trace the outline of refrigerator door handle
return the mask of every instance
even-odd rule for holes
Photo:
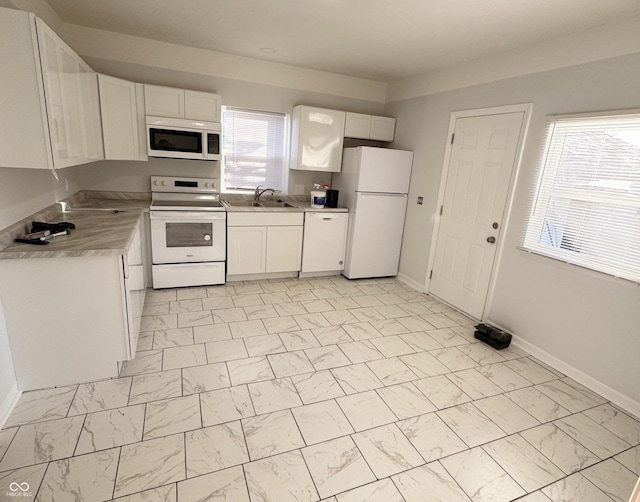
[[[355,193],[362,195],[366,195],[387,196],[391,196],[398,197],[396,196],[408,197],[408,193],[397,193],[377,192],[362,191],[358,191]]]

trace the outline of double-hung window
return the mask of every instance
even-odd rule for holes
[[[532,209],[524,240],[524,249],[570,263],[640,283],[640,113],[614,115],[584,116],[551,119],[548,123],[546,144],[537,188],[534,193]]]
[[[227,107],[223,107],[223,160],[221,168],[222,191],[244,193],[252,191],[257,187],[272,188],[286,194],[287,179],[286,162],[287,143],[286,138],[286,114],[274,113]]]

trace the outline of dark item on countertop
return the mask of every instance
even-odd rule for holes
[[[73,223],[68,222],[48,223],[42,222],[32,221],[32,225],[31,232],[37,232],[41,231],[48,230],[52,233],[57,233],[69,230],[77,228]]]
[[[326,194],[325,207],[332,208],[337,208],[338,206],[338,201],[339,191],[334,189],[327,189]]]
[[[17,238],[16,237],[15,242],[31,244],[36,245],[46,245],[50,243],[46,240],[36,239],[21,238]]]
[[[508,347],[512,339],[512,335],[495,327],[485,324],[478,324],[476,327],[475,337],[485,343],[498,350]]]

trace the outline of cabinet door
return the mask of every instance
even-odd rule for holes
[[[393,141],[394,137],[396,119],[394,118],[377,116],[372,116],[370,134],[370,139],[382,141]]]
[[[303,226],[272,226],[267,228],[266,272],[282,272],[299,271],[301,264],[302,246]]]
[[[174,118],[185,118],[185,113],[184,105],[185,103],[185,95],[182,89],[151,85],[145,85],[145,105],[146,115]]]
[[[258,227],[245,226],[247,227],[228,227],[227,232],[227,274],[230,275],[264,273],[266,268],[267,227],[262,226]]]
[[[54,168],[61,168],[97,160],[103,157],[101,131],[96,74],[41,20],[36,20],[44,86]]]
[[[104,151],[98,87],[97,73],[96,73],[82,62],[80,66],[81,108],[84,142],[85,140],[85,150],[84,154],[87,162],[104,159]]]
[[[220,95],[209,93],[195,91],[185,90],[185,118],[213,122],[221,122],[221,99]]]
[[[36,27],[33,14],[15,9],[0,9],[0,59],[2,66],[0,73],[0,166],[6,167],[43,169],[52,167],[51,151],[43,83],[41,77],[41,63],[39,59],[36,36]]]
[[[124,265],[125,303],[127,312],[128,328],[128,359],[132,359],[135,355],[138,338],[140,330],[142,314],[146,292],[146,287],[144,277],[144,271],[142,241],[142,229],[140,225],[135,234],[125,260]]]
[[[99,90],[105,155],[105,159],[122,160],[139,160],[139,146],[136,89],[135,83],[121,79],[99,74]]]
[[[302,265],[302,272],[318,272],[343,270],[344,266],[348,221],[349,213],[306,213],[305,218]]]
[[[68,165],[72,165],[71,136],[69,125],[69,109],[65,110],[63,90],[63,74],[62,54],[58,53],[58,36],[44,24],[41,20],[37,19],[36,23],[37,27],[38,39],[45,92],[49,131],[50,136],[54,167],[64,167]]]
[[[346,114],[345,131],[344,136],[350,138],[369,139],[369,137],[371,126],[371,115],[347,112]]]
[[[294,169],[327,172],[337,172],[341,171],[342,151],[344,138],[345,112],[304,106],[298,106],[294,108],[292,129],[292,155],[290,167]]]

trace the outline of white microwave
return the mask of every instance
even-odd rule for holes
[[[221,138],[221,125],[217,123],[192,120],[150,116],[146,116],[148,156],[153,157],[173,158],[203,160],[220,160]]]

